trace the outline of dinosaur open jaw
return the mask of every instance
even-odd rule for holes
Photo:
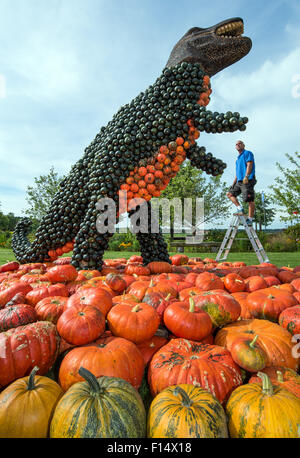
[[[228,23],[218,27],[215,31],[216,35],[217,35],[222,38],[234,38],[241,37],[241,36],[244,32],[244,26],[243,21],[239,20],[229,22]]]

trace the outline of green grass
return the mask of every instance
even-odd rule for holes
[[[300,265],[300,252],[270,252],[268,254],[270,262],[278,266],[278,267],[285,266],[296,267],[294,266]],[[255,253],[249,252],[239,252],[235,253],[230,253],[227,260],[232,262],[235,261],[240,261],[244,262],[248,265],[255,264],[259,263]],[[131,256],[135,254],[140,254],[137,252],[115,251],[107,251],[104,256],[105,259],[125,258],[127,259]],[[15,260],[14,254],[11,249],[0,248],[0,266],[8,261],[11,261]],[[216,253],[188,253],[189,257],[198,257],[202,258],[208,257],[213,259],[216,257]],[[178,254],[175,252],[170,252],[169,255]]]

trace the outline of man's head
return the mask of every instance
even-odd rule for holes
[[[242,35],[244,31],[244,24],[242,18],[233,18],[221,22],[209,28],[203,28],[195,27],[191,29],[177,42],[172,51],[166,66],[169,67],[174,66],[184,61],[189,62],[197,62],[208,76],[212,76],[220,71],[238,61],[248,54],[252,46],[251,39]]]
[[[244,141],[238,140],[236,143],[236,150],[240,153],[244,150],[245,146],[246,145],[242,142]]]

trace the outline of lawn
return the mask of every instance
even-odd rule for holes
[[[285,266],[296,267],[294,266],[300,265],[300,252],[270,252],[268,254],[270,262],[278,266],[278,267]],[[229,253],[227,260],[230,261],[240,261],[244,262],[249,265],[254,264],[258,264],[258,260],[255,253],[247,252],[239,252],[235,253]],[[135,254],[139,254],[138,252],[114,251],[115,252],[110,251],[106,252],[104,257],[105,259],[110,258],[110,259],[119,258],[123,257],[127,259],[131,256]],[[8,261],[15,260],[14,254],[11,249],[0,248],[0,266]],[[202,258],[208,257],[213,259],[216,257],[216,253],[189,253],[189,257],[198,257]],[[169,252],[170,255],[176,254],[176,252]]]

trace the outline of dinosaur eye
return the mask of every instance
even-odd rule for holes
[[[197,39],[193,40],[192,44],[196,47],[199,47],[201,43],[201,40],[200,39]]]

